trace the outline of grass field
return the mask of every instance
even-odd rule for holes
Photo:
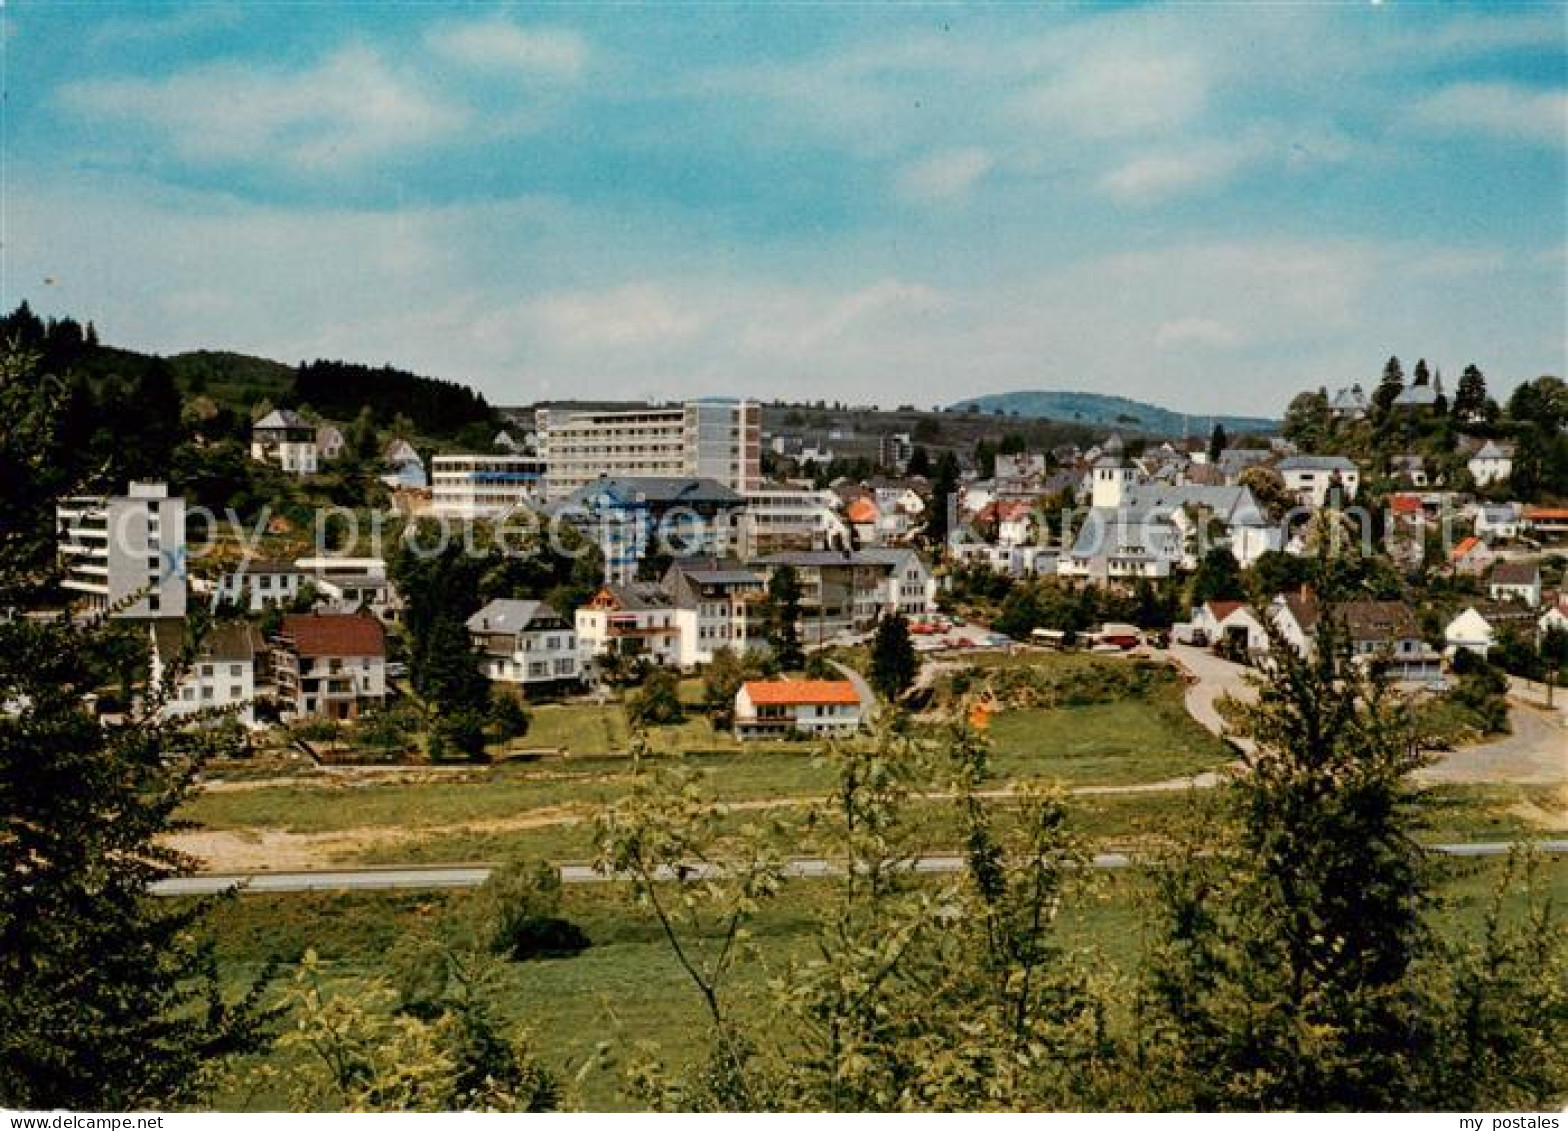
[[[623,1051],[637,1041],[656,1040],[670,1060],[682,1064],[702,1051],[707,1026],[697,997],[652,921],[629,904],[623,892],[608,886],[568,888],[562,912],[584,928],[595,945],[577,957],[508,965],[496,1005],[502,1017],[531,1031],[548,1064],[568,1079],[593,1059],[599,1042],[606,1041]],[[386,952],[396,940],[412,933],[440,933],[468,910],[469,892],[246,896],[220,906],[215,923],[221,967],[234,986],[246,985],[269,959],[292,963],[310,946],[347,982],[383,972]],[[1131,974],[1144,951],[1148,893],[1146,880],[1136,872],[1099,873],[1070,897],[1060,918],[1058,942],[1101,968]],[[817,906],[829,887],[821,881],[796,881],[762,911],[755,925],[757,958],[743,969],[737,1000],[744,1011],[760,1017],[766,1005],[761,989],[768,975],[813,942]],[[1441,863],[1437,925],[1446,932],[1474,930],[1503,866],[1496,860]],[[592,1109],[623,1105],[616,1072],[594,1067],[584,1074],[575,1100]],[[1559,906],[1568,895],[1568,863],[1557,859],[1544,875]],[[229,1093],[219,1102],[226,1106],[269,1107],[269,1097]]]

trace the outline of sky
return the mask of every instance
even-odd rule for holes
[[[500,405],[579,397],[643,399],[722,395],[925,406],[1035,387],[1117,393],[1196,413],[1278,413],[1298,390],[1374,383],[1387,356],[1425,357],[1452,382],[1473,361],[1498,392],[1568,364],[1568,7],[1377,3],[1114,5],[632,4],[88,3],[10,0],[0,10],[5,92],[0,193],[0,302],[94,321],[104,341],[145,350],[232,349],[290,361],[331,356],[470,382]]]

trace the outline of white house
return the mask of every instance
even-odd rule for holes
[[[220,576],[213,593],[213,606],[226,603],[240,606],[252,613],[261,612],[270,607],[289,605],[297,598],[308,579],[304,571],[290,563],[255,559],[242,562],[232,570]]]
[[[706,559],[677,559],[666,572],[660,584],[672,601],[679,634],[677,663],[683,668],[710,662],[719,650],[727,647],[739,652],[765,648],[768,620],[766,577],[735,562],[710,558]]]
[[[1354,500],[1359,488],[1359,469],[1353,461],[1341,456],[1299,455],[1285,458],[1276,466],[1286,486],[1303,504],[1321,507],[1327,499],[1331,487],[1336,483],[1343,487],[1345,501]]]
[[[853,683],[848,680],[768,680],[746,682],[735,696],[734,731],[739,739],[804,736],[811,737],[841,737],[853,735],[859,730],[864,716],[864,707]]]
[[[1268,652],[1269,645],[1267,630],[1249,605],[1241,601],[1229,600],[1225,601],[1211,601],[1193,610],[1190,625],[1193,630],[1201,633],[1210,646],[1232,648],[1245,656],[1255,656]]]
[[[674,602],[666,591],[656,583],[634,582],[604,584],[589,602],[575,611],[574,618],[580,658],[583,664],[612,653],[627,659],[639,659],[666,667],[681,667],[681,630]]]
[[[324,424],[317,429],[316,436],[316,442],[319,459],[323,461],[331,461],[337,459],[342,453],[346,446],[346,442],[341,430],[334,425]]]
[[[1519,537],[1522,529],[1522,507],[1517,503],[1507,503],[1497,504],[1477,503],[1468,508],[1467,513],[1473,519],[1475,533],[1489,542],[1510,541]]]
[[[1539,607],[1542,599],[1542,583],[1539,564],[1535,562],[1507,561],[1498,564],[1493,570],[1488,582],[1488,590],[1493,599],[1519,601],[1532,608]]]
[[[1495,631],[1485,617],[1471,605],[1449,621],[1444,630],[1446,650],[1450,656],[1462,648],[1485,658],[1495,641]]]
[[[298,475],[314,474],[318,470],[319,456],[316,428],[290,409],[275,409],[252,426],[251,457],[260,462],[274,463],[287,473]]]
[[[561,688],[576,683],[582,676],[575,629],[549,605],[536,600],[495,599],[467,619],[466,626],[479,657],[481,671],[491,680],[515,685],[524,691]]]
[[[1549,631],[1554,630],[1568,632],[1568,594],[1559,593],[1557,599],[1537,621],[1537,629],[1538,635],[1543,636]]]
[[[381,623],[369,615],[311,614],[285,616],[271,653],[278,696],[286,714],[340,719],[355,718],[366,704],[381,704],[386,696],[385,632]]]
[[[1451,555],[1451,565],[1456,573],[1479,577],[1488,570],[1496,559],[1496,553],[1479,537],[1471,536],[1463,539],[1455,547]]]
[[[1488,440],[1469,459],[1467,466],[1477,486],[1482,487],[1507,480],[1511,474],[1513,463],[1513,448],[1511,444]]]
[[[167,694],[158,714],[165,720],[209,711],[214,723],[231,716],[247,726],[255,726],[254,707],[257,657],[263,646],[254,628],[243,622],[218,622],[188,654],[184,620],[165,618],[151,623],[150,674],[149,687],[163,689]],[[163,688],[166,679],[172,686]]]

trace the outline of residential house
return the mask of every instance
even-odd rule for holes
[[[580,658],[585,668],[594,661],[610,655],[629,660],[643,660],[660,666],[678,668],[682,661],[681,630],[674,600],[662,586],[653,582],[605,583],[587,603],[575,610],[574,619]]]
[[[394,439],[387,444],[383,453],[383,464],[384,472],[381,477],[383,483],[395,490],[419,491],[429,488],[429,480],[424,462],[412,444],[403,439]]]
[[[1339,389],[1330,400],[1328,408],[1332,416],[1343,419],[1358,420],[1366,417],[1369,410],[1369,401],[1360,384]]]
[[[1435,409],[1438,397],[1441,393],[1440,384],[1426,384],[1414,383],[1403,389],[1393,400],[1392,405],[1393,410],[1417,414],[1429,413]]]
[[[1184,536],[1170,518],[1159,516],[1140,517],[1129,511],[1109,508],[1093,508],[1078,529],[1073,545],[1058,559],[1057,570],[1059,576],[1103,584],[1169,577],[1183,560]]]
[[[1267,631],[1257,615],[1247,603],[1239,600],[1215,600],[1193,609],[1188,628],[1196,640],[1201,639],[1214,648],[1232,653],[1242,658],[1256,658],[1268,652],[1270,643]]]
[[[1521,602],[1531,608],[1539,607],[1542,599],[1542,581],[1539,563],[1532,561],[1502,561],[1495,566],[1488,581],[1488,592],[1494,600],[1507,600]]]
[[[1355,656],[1365,662],[1378,657],[1385,661],[1393,678],[1410,682],[1430,682],[1441,676],[1441,656],[1422,639],[1415,613],[1404,602],[1366,600],[1347,602],[1336,606],[1335,613],[1342,622]],[[1283,595],[1275,599],[1269,613],[1284,640],[1300,652],[1307,653],[1314,647],[1321,618],[1321,608],[1311,593]]]
[[[1488,439],[1469,459],[1467,466],[1477,487],[1483,487],[1508,480],[1512,471],[1514,450],[1512,444]]]
[[[860,550],[790,552],[762,557],[748,564],[770,576],[783,566],[794,568],[802,590],[801,634],[808,643],[826,641],[843,634],[868,632],[883,613],[898,613],[911,618],[925,617],[935,610],[936,580],[929,564],[915,550],[900,548],[877,548]]]
[[[212,723],[231,717],[248,727],[255,726],[254,702],[256,695],[257,658],[264,647],[255,629],[245,622],[221,622],[214,624],[197,645],[187,640],[185,621],[166,617],[150,623],[149,686],[165,696],[158,714],[164,720],[212,711]]]
[[[770,484],[745,492],[744,505],[737,518],[740,554],[746,557],[789,550],[822,549],[849,545],[849,528],[839,510],[839,499],[832,491]]]
[[[357,717],[365,706],[382,704],[386,693],[386,644],[384,626],[371,616],[314,613],[285,616],[273,644],[272,661],[279,702],[287,715],[345,719]]]
[[[1499,504],[1477,503],[1466,509],[1473,521],[1475,533],[1490,543],[1509,541],[1518,538],[1522,530],[1522,507],[1517,503],[1508,502]]]
[[[299,597],[308,580],[304,571],[294,564],[263,559],[246,559],[220,576],[213,592],[213,605],[226,604],[237,606],[251,613],[259,613],[270,607],[289,606]]]
[[[1391,477],[1405,486],[1424,488],[1429,486],[1429,478],[1423,457],[1417,453],[1391,456],[1389,467]]]
[[[317,473],[319,461],[316,427],[290,409],[275,409],[252,426],[251,456],[254,460],[275,464],[287,473],[304,476]]]
[[[1529,506],[1524,508],[1522,515],[1522,528],[1533,536],[1545,539],[1558,539],[1568,535],[1568,507]]]
[[[1555,600],[1537,620],[1537,632],[1538,638],[1553,630],[1568,632],[1568,592],[1559,592]]]
[[[1495,644],[1500,633],[1510,629],[1528,636],[1534,629],[1534,613],[1529,609],[1514,603],[1476,602],[1467,606],[1444,627],[1445,650],[1450,656],[1462,648],[1484,657]]]
[[[866,710],[853,683],[848,680],[768,680],[745,682],[736,694],[734,714],[735,735],[742,740],[804,736],[815,738],[848,737],[859,731]]]
[[[909,433],[889,433],[881,436],[879,441],[878,464],[899,474],[903,473],[913,455],[913,444]]]
[[[1496,555],[1480,537],[1471,536],[1463,539],[1456,545],[1451,555],[1451,566],[1456,573],[1471,576],[1481,576],[1490,568],[1496,559]]]
[[[563,690],[579,683],[581,672],[577,635],[572,625],[549,605],[536,600],[496,599],[468,618],[466,626],[479,659],[480,669],[490,681],[516,685],[524,694]]]
[[[1354,462],[1343,456],[1297,455],[1282,460],[1277,466],[1286,486],[1303,505],[1322,507],[1327,500],[1331,490],[1337,485],[1342,489],[1344,500],[1348,502],[1355,498],[1359,488],[1359,469]]]
[[[727,647],[739,652],[766,648],[768,623],[767,582],[763,575],[732,560],[710,559],[679,559],[672,563],[660,583],[671,599],[679,632],[678,663],[682,669],[710,662],[717,651]]]
[[[341,456],[346,446],[346,440],[340,429],[331,424],[323,424],[317,428],[315,440],[320,461],[333,461]]]

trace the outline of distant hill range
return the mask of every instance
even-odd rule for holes
[[[1043,419],[1140,432],[1167,437],[1187,435],[1207,435],[1215,424],[1222,425],[1228,434],[1276,432],[1280,426],[1280,421],[1257,417],[1195,414],[1190,415],[1119,396],[1067,391],[1024,391],[979,396],[952,403],[950,410],[963,411],[973,408],[981,413]]]

